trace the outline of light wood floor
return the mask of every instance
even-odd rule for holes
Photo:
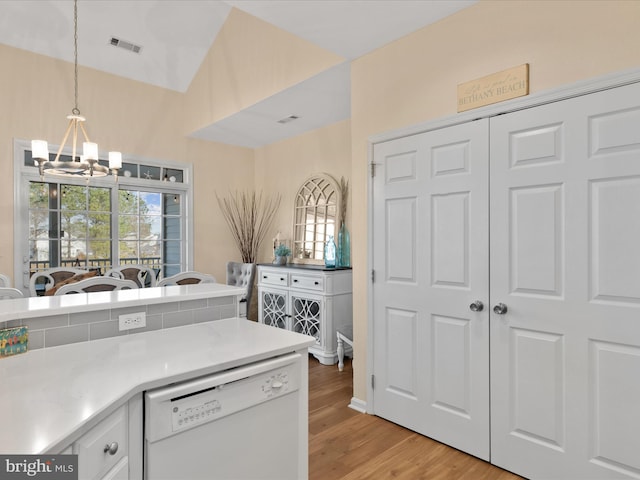
[[[408,480],[514,480],[522,478],[483,461],[375,416],[360,413],[348,407],[352,394],[352,375],[351,362],[346,360],[344,372],[339,372],[336,366],[324,366],[310,355],[309,362],[309,417],[309,480],[397,479]]]

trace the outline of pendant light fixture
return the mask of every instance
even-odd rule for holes
[[[90,141],[84,126],[85,117],[81,115],[78,106],[78,67],[77,0],[74,0],[74,75],[75,104],[71,115],[67,116],[69,123],[57,153],[54,160],[50,161],[47,140],[32,140],[32,157],[38,166],[41,177],[46,174],[59,176],[89,178],[106,176],[111,171],[117,181],[118,169],[122,168],[122,156],[120,152],[109,152],[109,168],[98,163],[98,145]],[[70,136],[72,150],[71,161],[64,161],[60,160],[61,153]],[[79,132],[83,138],[83,155],[76,157]]]

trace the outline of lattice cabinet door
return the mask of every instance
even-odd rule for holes
[[[292,330],[296,332],[312,336],[316,338],[316,345],[323,346],[323,340],[322,330],[324,325],[323,318],[323,302],[321,297],[316,298],[308,296],[303,296],[291,293],[291,314]]]
[[[264,324],[290,330],[287,320],[287,293],[273,290],[262,290],[262,321]]]

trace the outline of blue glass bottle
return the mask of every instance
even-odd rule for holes
[[[327,242],[326,242],[324,254],[325,260],[325,267],[330,268],[336,268],[336,246],[333,235],[329,235]]]
[[[342,267],[350,267],[350,237],[349,232],[346,227],[343,221],[338,233],[338,259],[337,266]]]

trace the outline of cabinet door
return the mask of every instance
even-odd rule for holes
[[[324,347],[323,336],[323,330],[325,327],[323,305],[323,301],[321,296],[313,296],[296,292],[290,292],[290,299],[291,329],[296,332],[311,336],[316,339],[316,346]]]
[[[130,478],[129,473],[129,465],[128,458],[126,457],[119,461],[115,466],[104,475],[100,480],[127,480]]]
[[[80,479],[100,479],[105,476],[116,475],[112,478],[128,478],[128,423],[127,408],[125,404],[85,434],[74,445],[74,453],[78,454],[78,474]],[[120,474],[123,470],[126,475]]]
[[[287,313],[287,290],[261,289],[261,297],[260,301],[261,309],[261,320],[263,324],[285,329],[290,330]]]

